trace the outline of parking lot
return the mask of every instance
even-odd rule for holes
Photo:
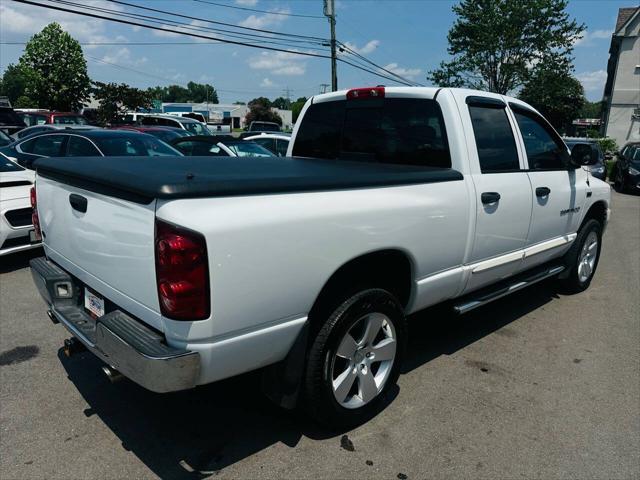
[[[613,193],[613,216],[606,235],[600,265],[591,288],[578,296],[556,294],[553,283],[539,284],[458,319],[440,307],[423,312],[410,321],[410,349],[393,402],[373,420],[350,432],[327,432],[296,415],[278,410],[259,394],[259,380],[254,373],[188,392],[166,395],[153,394],[125,380],[112,386],[101,371],[99,361],[86,352],[67,359],[60,350],[67,331],[49,321],[31,279],[27,260],[40,252],[2,258],[0,265],[0,444],[1,478],[200,478],[212,475],[233,478],[522,478],[638,478],[640,474],[640,301],[640,197]]]

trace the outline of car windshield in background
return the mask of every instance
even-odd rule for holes
[[[0,108],[0,125],[9,126],[24,125],[24,123],[13,109],[9,108]]]
[[[142,135],[115,137],[92,138],[92,141],[97,144],[99,148],[105,156],[182,156],[182,154],[168,145],[152,136],[140,134]]]
[[[4,173],[5,172],[13,172],[26,170],[24,168],[11,161],[4,156],[0,154],[0,172]]]
[[[183,122],[182,124],[186,130],[192,134],[199,135],[211,135],[211,132],[202,124],[198,122]]]
[[[169,143],[174,140],[178,138],[182,138],[184,135],[180,133],[180,130],[151,130],[144,132],[154,136],[167,143]]]
[[[280,127],[277,123],[261,122],[253,122],[250,126],[250,131],[254,132],[258,131],[258,132],[262,131],[269,132],[280,131]]]
[[[0,129],[0,146],[4,146],[9,144],[13,142],[13,139],[2,131]]]
[[[225,144],[231,151],[239,157],[255,156],[258,157],[271,157],[275,156],[272,152],[254,143],[248,142]]]
[[[63,116],[53,116],[53,124],[77,125],[89,125],[89,122],[81,115],[67,115]]]

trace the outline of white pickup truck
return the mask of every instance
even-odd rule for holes
[[[609,217],[610,186],[588,174],[591,149],[574,148],[572,155],[555,131],[533,108],[518,100],[495,94],[457,89],[375,87],[331,93],[310,98],[300,116],[286,158],[177,157],[51,158],[37,159],[36,209],[46,255],[31,262],[34,280],[48,305],[51,319],[64,325],[76,337],[66,345],[71,352],[78,341],[106,363],[105,369],[113,378],[118,372],[154,392],[183,390],[263,367],[268,396],[291,408],[299,400],[317,420],[339,424],[361,421],[381,406],[383,397],[397,380],[406,340],[405,315],[446,300],[461,314],[548,277],[557,277],[565,289],[576,293],[588,287],[598,264],[602,235]]]

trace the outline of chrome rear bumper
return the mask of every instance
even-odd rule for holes
[[[43,257],[30,260],[32,276],[39,292],[48,304],[53,319],[63,324],[68,331],[88,348],[91,352],[130,379],[149,390],[160,393],[183,390],[195,387],[200,368],[200,358],[197,352],[173,348],[167,345],[163,336],[120,310],[114,310],[97,319],[86,313],[82,305],[82,289],[76,280],[57,265]]]

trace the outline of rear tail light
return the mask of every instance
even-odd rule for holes
[[[42,240],[41,230],[39,220],[37,205],[37,198],[36,187],[32,186],[30,190],[30,200],[32,211],[32,223],[34,228],[35,236],[35,240],[40,241]]]
[[[385,87],[369,87],[367,88],[362,88],[352,89],[347,92],[346,98],[349,100],[365,98],[385,98]]]
[[[158,293],[161,312],[163,316],[177,320],[200,320],[208,318],[210,313],[210,301],[208,263],[205,238],[200,234],[156,219],[155,253],[156,257],[156,273]]]

